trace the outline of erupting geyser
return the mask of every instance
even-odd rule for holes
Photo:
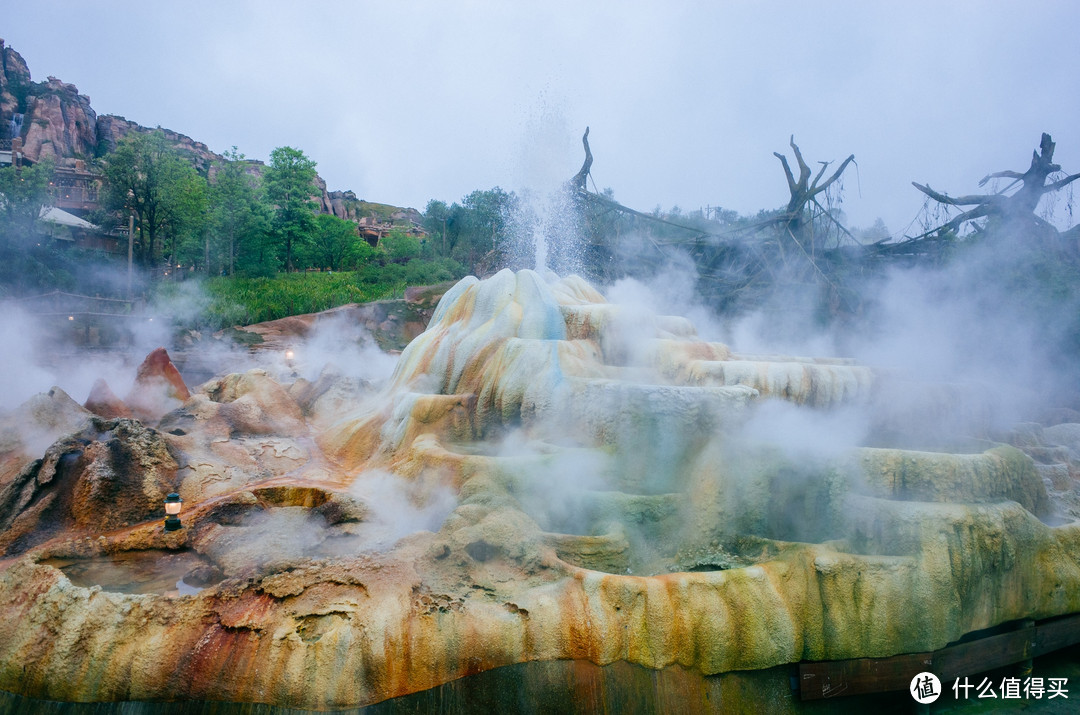
[[[105,388],[95,391],[109,414],[92,416],[57,389],[30,402],[6,428],[0,472],[0,549],[0,689],[51,699],[106,701],[192,698],[324,708],[366,704],[429,688],[468,674],[530,660],[624,661],[654,668],[678,664],[706,675],[806,660],[885,656],[936,649],[966,633],[1008,621],[1080,611],[1080,526],[1044,523],[1055,507],[1031,458],[1012,446],[989,444],[963,454],[859,446],[803,455],[747,436],[746,420],[768,418],[770,405],[787,404],[815,419],[863,408],[869,421],[882,378],[847,360],[741,356],[722,344],[701,341],[684,318],[639,314],[612,304],[580,278],[546,279],[528,270],[463,280],[444,296],[426,331],[408,345],[387,385],[370,386],[326,372],[317,380],[282,384],[262,369],[215,378],[190,394],[157,355],[171,405],[123,404]],[[205,562],[186,584],[207,584],[194,595],[134,594],[75,584],[45,560],[87,558],[149,549],[194,550]],[[185,502],[182,530],[161,529],[161,499],[175,490]],[[40,459],[23,436],[28,426],[49,423],[55,441]]]

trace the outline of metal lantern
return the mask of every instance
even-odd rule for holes
[[[166,518],[164,524],[165,531],[172,531],[180,529],[182,525],[178,515],[181,510],[183,501],[180,497],[178,493],[169,493],[165,499],[165,506]]]

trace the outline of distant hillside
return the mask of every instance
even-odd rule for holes
[[[76,86],[51,76],[44,82],[34,82],[24,58],[0,38],[0,148],[7,149],[12,142],[21,142],[23,156],[32,163],[51,158],[60,166],[74,167],[77,160],[89,163],[107,156],[122,138],[132,132],[149,132],[154,130],[116,115],[98,115],[91,105],[90,97],[79,92]],[[418,222],[423,218],[417,210],[361,200],[351,191],[328,191],[325,180],[317,176],[316,182],[322,194],[314,197],[319,201],[321,212],[356,222],[366,218],[383,223],[398,221]],[[225,159],[204,144],[178,132],[158,127],[181,153],[204,175],[212,174],[212,164]]]

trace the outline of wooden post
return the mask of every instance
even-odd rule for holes
[[[1030,677],[1033,671],[1033,657],[1027,657],[1027,659],[1020,661],[1018,669],[1020,678],[1024,679]],[[1017,625],[1018,629],[1031,628],[1035,627],[1035,621],[1032,619],[1023,619]],[[1038,640],[1036,636],[1035,648],[1038,646]],[[1028,653],[1029,656],[1033,654]]]
[[[134,213],[132,212],[129,216],[128,249],[128,273],[127,288],[128,300],[132,299],[133,263],[133,245],[134,223]]]

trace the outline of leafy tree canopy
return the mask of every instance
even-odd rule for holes
[[[13,247],[30,243],[35,231],[34,225],[40,214],[42,206],[48,203],[48,185],[54,169],[52,161],[45,161],[29,167],[16,168],[13,164],[0,168],[0,207],[4,220],[0,228],[0,238]]]
[[[149,133],[133,132],[120,141],[115,152],[109,155],[105,169],[106,205],[112,210],[135,215],[138,232],[135,248],[139,262],[148,267],[155,265],[164,250],[158,240],[174,239],[171,254],[176,254],[176,240],[187,230],[195,230],[205,211],[205,181],[187,161],[183,160],[160,130]]]
[[[356,224],[331,215],[321,214],[315,218],[315,228],[310,248],[310,263],[318,267],[336,271],[355,266],[359,262],[364,262],[370,258],[373,251],[369,245],[359,237]]]
[[[274,205],[273,229],[278,239],[287,272],[294,269],[294,253],[296,246],[306,244],[315,228],[314,220],[316,205],[311,199],[315,191],[316,163],[298,149],[284,146],[274,149],[271,153],[269,167],[265,175],[265,183],[268,201]]]

